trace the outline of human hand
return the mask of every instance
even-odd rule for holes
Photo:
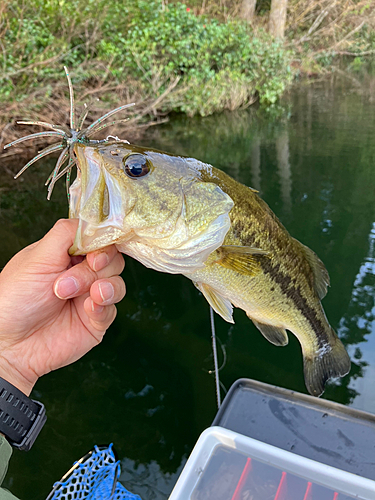
[[[85,257],[72,257],[67,253],[73,242],[78,225],[78,219],[63,220],[58,221],[44,238],[20,251],[6,265],[0,275],[0,376],[7,380],[28,396],[39,377],[51,371],[74,362],[99,343],[117,314],[115,304],[125,296],[125,284],[119,275],[124,267],[124,259],[113,244],[101,250],[90,253]]]

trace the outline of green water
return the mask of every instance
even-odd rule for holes
[[[238,180],[256,188],[293,235],[317,252],[328,268],[331,278],[331,288],[323,303],[328,318],[346,345],[353,360],[352,369],[348,376],[329,385],[323,397],[375,413],[375,300],[375,123],[374,78],[354,76],[301,85],[286,97],[280,115],[257,113],[252,110],[200,119],[175,118],[143,138],[142,144],[201,159],[223,169]],[[128,489],[141,495],[143,500],[166,499],[201,431],[212,423],[216,410],[214,379],[208,372],[213,366],[207,303],[188,279],[151,271],[127,257],[124,278],[129,292],[118,308],[118,316],[101,345],[75,364],[45,376],[36,385],[32,396],[44,402],[49,420],[30,453],[14,452],[6,484],[16,494],[25,500],[42,499],[74,461],[86,453],[93,445],[113,442],[121,462],[122,478]],[[236,310],[234,326],[216,318],[217,334],[225,348],[227,360],[219,376],[227,389],[239,377],[248,377],[305,393],[299,344],[291,334],[288,347],[279,348],[267,343],[241,310]],[[46,202],[43,184],[51,167],[50,163],[32,169],[16,182],[5,169],[1,174],[0,236],[1,240],[0,267],[22,247],[39,238],[51,227],[57,218],[66,216],[67,208],[63,186],[58,187],[51,202]],[[21,164],[10,166],[15,171]]]

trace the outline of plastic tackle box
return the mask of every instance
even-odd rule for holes
[[[249,379],[240,379],[233,384],[225,398],[216,416],[212,425],[222,427],[296,454],[375,481],[375,415],[320,398],[314,397]]]
[[[195,446],[171,495],[169,500],[352,500],[375,500],[375,481],[329,466],[220,427],[211,427],[203,432]]]

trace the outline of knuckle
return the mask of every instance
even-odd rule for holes
[[[86,262],[86,277],[87,281],[90,285],[94,283],[98,278],[98,274],[93,270],[90,267]]]
[[[54,225],[52,229],[44,236],[47,237],[52,231],[52,233],[56,233],[61,235],[65,233],[66,233],[71,237],[75,232],[78,226],[78,219],[59,219]]]
[[[66,231],[70,232],[71,231],[72,223],[74,226],[75,222],[72,221],[74,220],[68,219],[60,219],[54,224],[53,229],[59,231],[59,232]]]
[[[72,267],[69,273],[78,280],[81,285],[83,290],[86,292],[97,279],[97,274],[88,266],[86,261],[85,261]]]
[[[67,224],[68,220],[66,219],[58,219],[60,220],[56,221],[53,227],[57,229],[64,228],[68,225]]]

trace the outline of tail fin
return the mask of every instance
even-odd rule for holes
[[[328,379],[332,377],[342,377],[349,373],[351,364],[349,356],[343,344],[338,338],[332,328],[331,330],[332,334],[330,345],[329,343],[311,356],[304,356],[304,373],[306,386],[310,394],[314,396],[320,396],[324,391],[325,384]]]

